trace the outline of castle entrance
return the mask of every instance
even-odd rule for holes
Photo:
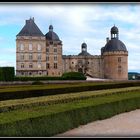
[[[79,72],[83,73],[83,69],[81,68],[79,68],[78,71]]]

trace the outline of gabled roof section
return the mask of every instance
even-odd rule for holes
[[[34,18],[30,18],[29,20],[26,20],[26,23],[22,29],[17,35],[18,36],[44,36],[44,34],[43,34],[35,23],[34,20]]]

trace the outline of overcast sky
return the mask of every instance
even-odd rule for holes
[[[0,3],[0,66],[16,66],[16,35],[18,34],[25,24],[25,20],[27,20],[31,17],[34,17],[35,22],[42,32],[45,34],[48,32],[49,25],[52,24],[55,31],[63,43],[63,55],[77,55],[81,50],[81,45],[83,42],[87,43],[87,48],[89,53],[93,55],[100,55],[100,51],[101,47],[105,46],[106,42],[106,37],[110,37],[110,30],[114,25],[118,27],[119,31],[119,38],[126,46],[129,54],[128,59],[128,70],[140,72],[140,3],[129,3],[125,4],[121,3],[39,3],[6,3]]]

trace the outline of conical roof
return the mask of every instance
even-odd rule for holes
[[[18,36],[44,36],[44,34],[43,34],[35,23],[34,21],[34,17],[33,19],[31,18],[28,20],[26,20],[26,23],[22,29],[17,35]]]

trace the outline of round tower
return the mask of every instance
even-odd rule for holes
[[[107,41],[105,47],[102,48],[102,53],[104,65],[104,78],[118,80],[127,80],[128,78],[128,52],[125,45],[122,41],[119,40],[119,32],[118,28],[114,25],[111,29],[110,31],[111,35],[111,39]]]

